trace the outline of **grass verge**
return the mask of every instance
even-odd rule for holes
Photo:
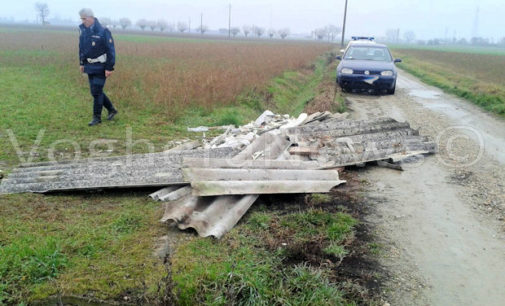
[[[281,304],[304,305],[341,305],[347,303],[338,285],[330,280],[331,269],[319,267],[322,262],[336,266],[340,261],[340,257],[345,250],[345,242],[353,238],[353,227],[356,223],[355,219],[343,213],[329,213],[319,209],[282,213],[272,213],[267,210],[255,209],[243,223],[221,240],[215,241],[207,239],[195,238],[179,247],[172,259],[175,287],[181,305],[191,305],[199,303],[226,305],[230,304],[261,305]],[[338,254],[333,253],[338,248]]]
[[[181,305],[200,301],[216,304],[231,302],[244,303],[340,304],[346,301],[336,282],[331,279],[331,270],[317,267],[318,256],[337,264],[346,253],[345,245],[353,234],[354,219],[339,212],[329,213],[316,209],[285,215],[258,211],[221,241],[200,238],[187,233],[180,233],[189,240],[176,248],[171,271],[152,254],[156,239],[166,234],[166,228],[158,222],[161,212],[160,204],[146,199],[146,192],[103,192],[42,195],[29,194],[0,196],[0,303],[12,303],[42,301],[52,295],[79,296],[95,300],[114,300],[154,304],[162,303],[171,295]],[[59,137],[66,137],[84,149],[95,137],[118,140],[113,154],[125,153],[121,140],[129,117],[136,138],[145,138],[162,147],[169,139],[191,136],[185,130],[187,126],[231,124],[241,124],[253,119],[266,108],[296,115],[318,95],[320,83],[328,74],[328,56],[317,60],[315,65],[300,72],[288,72],[273,81],[267,90],[252,90],[241,95],[234,104],[208,110],[201,108],[189,109],[169,127],[157,124],[160,119],[143,109],[126,114],[124,120],[104,124],[97,130],[81,129],[83,112],[74,110],[82,106],[77,96],[87,94],[85,86],[75,89],[51,66],[31,66],[20,72],[10,67],[0,86],[7,94],[2,109],[13,115],[4,121],[0,139],[2,167],[10,168],[20,162],[6,129],[14,130],[22,157],[34,157],[33,161],[47,160],[46,152],[53,146],[66,158],[74,153],[66,144],[53,145]],[[46,132],[35,151],[31,147],[41,128]],[[25,106],[16,105],[21,92]],[[30,90],[16,87],[24,83],[29,84]],[[53,121],[55,112],[60,120]],[[320,197],[319,204],[328,198]],[[146,150],[141,146],[134,151]]]
[[[426,83],[441,88],[446,92],[451,93],[468,100],[480,106],[486,110],[501,116],[505,116],[505,84],[501,75],[501,71],[505,68],[504,61],[505,57],[497,55],[475,54],[470,54],[455,52],[446,52],[427,50],[399,49],[394,51],[396,57],[401,57],[403,62],[398,66],[417,77]]]

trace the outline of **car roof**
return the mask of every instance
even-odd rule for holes
[[[353,41],[355,42],[350,43],[348,47],[355,46],[369,47],[371,46],[378,47],[387,48],[387,46],[383,44],[374,43],[358,41]]]

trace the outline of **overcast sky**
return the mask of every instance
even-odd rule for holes
[[[228,28],[228,4],[232,4],[232,26],[241,26],[246,24],[278,29],[286,27],[290,28],[292,33],[310,33],[313,29],[330,24],[341,26],[345,0],[187,0],[88,0],[84,1],[52,0],[38,0],[48,4],[50,11],[50,18],[58,17],[63,19],[72,18],[77,22],[79,8],[86,7],[92,8],[97,17],[109,17],[117,19],[128,16],[134,22],[141,18],[157,20],[161,18],[173,23],[191,20],[192,28],[200,25],[200,14],[203,14],[203,23],[212,29]],[[463,37],[469,39],[476,31],[479,36],[497,39],[505,36],[505,0],[348,0],[348,20],[346,36],[357,35],[365,35],[384,36],[387,29],[399,28],[401,33],[412,30],[418,38],[424,39],[437,37],[442,38]],[[23,0],[3,1],[0,17],[7,18],[12,17],[16,20],[35,20],[34,1]],[[479,11],[477,27],[475,23],[477,7]]]

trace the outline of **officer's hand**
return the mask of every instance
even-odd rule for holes
[[[80,66],[80,72],[81,74],[84,73],[84,66]]]
[[[112,71],[105,70],[105,76],[108,77],[114,72]]]

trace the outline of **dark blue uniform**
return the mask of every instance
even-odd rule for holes
[[[101,114],[103,106],[108,110],[110,114],[117,112],[108,98],[103,91],[106,81],[105,70],[113,71],[115,63],[115,51],[113,38],[109,29],[102,27],[97,18],[91,27],[87,28],[82,24],[79,26],[80,30],[79,45],[79,53],[80,65],[84,67],[84,72],[88,74],[90,90],[94,100],[93,113],[94,118],[101,120]],[[90,63],[89,58],[92,62],[105,54],[107,59],[104,63],[98,62]]]

